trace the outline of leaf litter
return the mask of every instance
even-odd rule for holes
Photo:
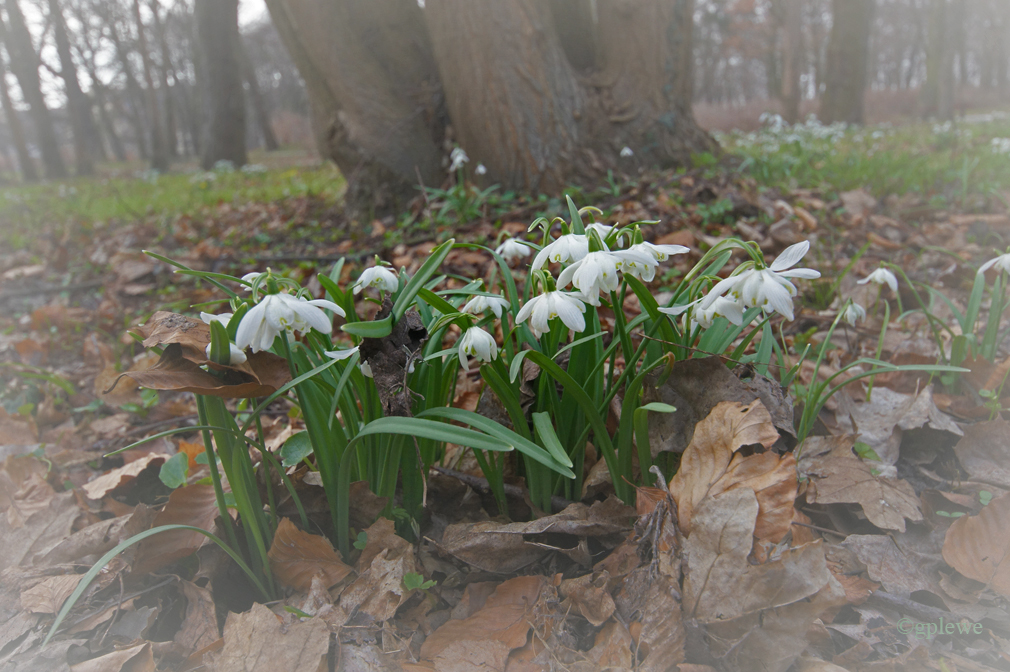
[[[259,605],[228,559],[199,535],[183,532],[155,536],[116,559],[84,593],[58,637],[43,650],[40,640],[85,568],[126,537],[175,521],[219,531],[218,512],[194,434],[153,441],[128,459],[101,455],[135,440],[194,421],[195,409],[185,391],[262,398],[289,380],[284,364],[262,356],[232,369],[227,390],[202,371],[210,332],[200,321],[157,312],[136,333],[164,351],[157,361],[112,335],[174,294],[184,306],[214,297],[138,251],[159,244],[194,268],[241,268],[211,239],[226,229],[252,241],[259,222],[290,218],[296,228],[322,212],[338,234],[315,249],[289,251],[322,258],[365,247],[414,270],[431,247],[429,240],[389,242],[378,227],[345,222],[310,199],[280,204],[212,208],[178,220],[174,237],[158,242],[159,228],[148,220],[111,227],[79,243],[94,266],[64,276],[71,297],[6,291],[50,284],[58,272],[9,251],[0,256],[0,297],[7,314],[0,355],[13,377],[0,414],[0,669],[6,670],[474,670],[839,670],[1005,670],[1010,657],[1007,604],[1010,593],[1010,504],[1006,420],[991,415],[978,394],[1001,385],[1010,362],[1005,346],[995,363],[968,359],[964,387],[942,388],[926,377],[881,374],[866,401],[866,386],[847,387],[820,413],[816,435],[797,447],[793,425],[794,399],[767,377],[705,357],[683,360],[645,386],[646,401],[669,403],[678,411],[648,417],[653,458],[670,471],[656,488],[639,488],[637,511],[618,504],[606,479],[594,483],[590,496],[524,523],[491,518],[472,485],[433,472],[431,512],[418,545],[396,536],[387,503],[360,489],[352,498],[352,519],[366,541],[352,557],[342,559],[316,527],[303,527],[278,481],[281,517],[271,548],[277,580],[289,591],[281,604]],[[837,255],[824,266],[839,271],[865,241],[870,249],[839,286],[843,295],[881,259],[968,296],[971,265],[986,250],[968,240],[969,233],[1009,231],[1005,214],[949,214],[902,198],[878,201],[858,189],[833,202],[816,191],[763,195],[746,178],[693,174],[643,180],[609,205],[618,217],[656,218],[656,242],[695,245],[728,233],[729,225],[706,221],[696,205],[727,198],[742,235],[774,251],[815,230],[835,237]],[[936,356],[914,316],[891,326],[879,357],[899,363]],[[838,354],[877,356],[875,324],[835,333]],[[905,620],[982,625],[969,636],[924,638],[899,628]],[[176,450],[186,453],[189,485],[173,490],[162,487],[156,472]],[[786,338],[824,339],[831,316],[810,309]],[[294,466],[290,475],[313,521],[327,515],[305,473]],[[274,411],[273,450],[302,428],[281,403]],[[447,259],[471,276],[489,273],[490,259],[469,251]],[[907,254],[908,245],[956,250],[962,261]],[[482,398],[479,387],[463,379],[461,387],[460,407]],[[495,227],[481,221],[454,236],[493,236]],[[436,581],[428,588],[407,588],[411,575]],[[813,368],[802,366],[798,382],[811,384]],[[767,226],[753,216],[763,210],[777,223]],[[147,398],[131,381],[161,391]]]

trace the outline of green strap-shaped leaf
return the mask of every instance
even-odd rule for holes
[[[392,314],[393,322],[399,321],[405,313],[419,291],[435,273],[451,250],[455,241],[451,239],[432,250],[431,254],[410,280],[399,293],[394,303]]]

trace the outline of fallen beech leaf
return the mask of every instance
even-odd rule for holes
[[[361,557],[368,556],[367,567],[359,558],[357,578],[341,592],[339,605],[347,614],[357,610],[367,614],[379,622],[391,619],[399,607],[410,598],[414,591],[404,587],[403,580],[407,573],[420,573],[412,544],[394,534],[392,521],[382,518],[365,530],[369,540]]]
[[[214,657],[212,669],[216,672],[276,672],[282,670],[305,672],[325,672],[330,641],[330,630],[320,618],[297,621],[283,628],[279,619],[268,607],[257,603],[246,614],[230,613],[224,627],[224,646],[220,653]]]
[[[181,580],[179,585],[187,604],[184,618],[181,625],[175,635],[174,641],[185,649],[187,655],[212,644],[219,639],[220,635],[215,606],[212,594],[208,589],[200,587],[189,581]]]
[[[114,469],[83,485],[82,489],[89,499],[100,500],[114,490],[135,479],[138,475],[149,467],[158,467],[170,457],[166,454],[160,453],[150,453],[144,457]]]
[[[600,669],[616,668],[621,669],[632,669],[634,661],[632,649],[635,645],[627,628],[617,621],[610,621],[596,634],[593,647],[588,654],[588,658]]]
[[[180,345],[174,342],[166,347],[159,362],[151,368],[141,371],[131,371],[123,374],[142,386],[156,390],[185,391],[228,398],[267,397],[290,380],[288,365],[284,359],[267,352],[260,352],[249,355],[247,361],[238,367],[228,367],[214,366],[224,377],[218,377],[202,369],[199,364],[186,357]]]
[[[922,569],[913,557],[903,551],[890,535],[850,535],[840,544],[845,548],[851,550],[866,567],[868,576],[874,581],[880,582],[888,592],[898,596],[907,597],[914,591],[935,589],[923,574]]]
[[[799,471],[811,478],[811,487],[807,488],[806,497],[808,502],[821,504],[840,503],[860,504],[869,522],[880,528],[905,532],[905,518],[914,521],[923,520],[919,507],[919,500],[911,486],[905,480],[884,478],[873,474],[871,467],[853,453],[854,438],[850,436],[813,437],[806,440],[800,448]]]
[[[111,653],[79,663],[70,667],[71,672],[154,672],[156,668],[153,655],[152,645],[146,642],[129,648],[111,652]]]
[[[69,574],[49,577],[34,586],[23,591],[20,596],[22,608],[33,613],[56,614],[65,601],[77,586],[83,575],[75,574]]]
[[[152,527],[173,524],[181,524],[193,526],[213,532],[214,522],[219,514],[213,486],[208,484],[183,486],[172,492],[167,503],[162,511],[158,513],[153,522]],[[137,549],[133,570],[136,574],[140,575],[156,570],[191,554],[209,541],[204,535],[186,530],[171,530],[153,536],[141,541]]]
[[[614,598],[617,611],[629,626],[644,659],[637,668],[643,672],[666,672],[672,665],[684,661],[685,630],[682,619],[679,585],[676,578],[661,572],[654,572],[652,567],[647,565],[635,569],[624,578]]]
[[[964,576],[985,583],[1003,596],[1010,597],[1010,536],[1007,532],[1010,527],[1010,492],[994,499],[976,516],[967,516],[959,518],[948,528],[942,550],[944,560]]]
[[[798,487],[795,458],[790,452],[781,456],[772,451],[745,456],[735,454],[726,472],[710,489],[709,497],[740,487],[747,487],[754,491],[758,499],[759,511],[755,526],[754,536],[758,539],[778,543],[792,528],[795,510],[794,505]]]
[[[708,416],[696,426],[691,443],[684,452],[679,469],[669,483],[670,492],[677,504],[680,530],[685,534],[690,534],[693,510],[710,494],[711,487],[726,474],[736,450],[746,445],[761,444],[767,448],[774,444],[779,435],[771,421],[771,416],[759,400],[745,406],[737,402],[723,402],[717,405]],[[724,483],[723,490],[728,489]]]
[[[588,574],[575,578],[562,581],[558,589],[560,595],[568,601],[574,608],[574,612],[580,614],[595,627],[599,627],[608,620],[613,613],[615,608],[614,602],[607,589],[608,582],[610,577],[608,572],[604,572]]]
[[[993,420],[978,423],[967,426],[963,436],[954,448],[958,460],[971,477],[1010,489],[1010,422],[998,418]]]
[[[323,575],[325,587],[329,588],[340,582],[351,572],[351,568],[342,562],[339,556],[326,538],[299,530],[288,518],[281,518],[268,554],[271,561],[271,569],[281,584],[306,593],[311,588],[313,575]]]
[[[12,526],[6,516],[0,518],[0,572],[7,568],[19,566],[31,561],[36,555],[45,555],[70,535],[76,520],[83,514],[75,502],[74,494],[69,492],[53,496],[46,507],[35,511],[17,527]]]

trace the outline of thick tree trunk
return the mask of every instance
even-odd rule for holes
[[[76,174],[81,175],[90,175],[94,172],[93,157],[95,150],[94,142],[97,136],[97,131],[91,111],[91,103],[80,87],[76,66],[73,60],[65,22],[59,0],[48,0],[49,16],[53,29],[67,101],[67,105],[74,143]]]
[[[205,169],[210,169],[219,160],[231,161],[236,167],[247,163],[245,133],[245,104],[239,55],[238,8],[237,0],[196,0],[194,10],[203,71],[204,130],[202,164]]]
[[[38,71],[39,61],[33,45],[32,40],[17,0],[5,0],[9,25],[1,29],[0,39],[7,47],[11,68],[17,78],[23,97],[30,107],[38,144],[42,157],[46,176],[51,179],[64,178],[68,174],[61,155],[53,121],[43,95]]]
[[[18,158],[19,167],[24,181],[29,182],[38,181],[38,174],[27,147],[23,126],[10,97],[6,76],[6,64],[0,55],[0,100],[14,147]]]
[[[954,85],[954,70],[953,66],[954,48],[953,6],[949,0],[931,0],[929,11],[929,39],[927,53],[927,78],[922,90],[921,105],[922,115],[927,118],[933,117],[943,120],[953,119]]]
[[[161,118],[161,112],[154,80],[153,67],[147,43],[140,5],[140,0],[133,0],[133,15],[138,37],[138,51],[140,52],[143,71],[146,86],[145,97],[150,128],[151,167],[156,170],[164,172],[169,168],[168,152],[164,129]]]
[[[868,64],[869,39],[874,9],[874,0],[832,0],[833,20],[826,61],[825,88],[821,109],[821,117],[826,123],[841,122],[860,124],[864,123],[864,101]]]
[[[173,101],[173,87],[170,86],[169,76],[171,72],[173,81],[178,82],[171,59],[164,27],[160,17],[161,8],[158,0],[151,0],[152,24],[159,47],[161,62],[159,70],[160,81],[165,117],[165,131],[166,149],[170,157],[178,157],[178,134]]]
[[[781,0],[784,21],[782,56],[782,85],[781,98],[783,110],[783,117],[789,124],[795,124],[799,118],[799,108],[802,97],[801,86],[801,73],[803,64],[802,20],[803,0]]]
[[[279,149],[279,145],[273,130],[271,123],[270,115],[260,89],[255,70],[249,58],[244,44],[240,38],[238,42],[244,80],[247,84],[249,100],[267,151],[275,151]]]

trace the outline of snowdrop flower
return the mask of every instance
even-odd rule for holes
[[[647,242],[643,242],[631,246],[627,251],[615,253],[622,258],[622,272],[640,279],[646,282],[651,282],[654,278],[659,263],[667,260],[670,255],[682,254],[689,251],[689,248],[678,245],[658,245]]]
[[[978,274],[982,274],[991,268],[995,267],[999,271],[1010,274],[1010,252],[1009,252],[990,260],[982,265],[978,270]]]
[[[744,308],[760,307],[766,312],[777,312],[790,320],[794,319],[793,298],[797,293],[796,288],[787,278],[815,279],[820,277],[820,273],[814,270],[804,268],[788,270],[800,261],[809,249],[809,241],[804,241],[786,248],[768,268],[759,269],[752,267],[736,275],[723,280],[716,284],[700,305],[700,310],[709,310],[718,298],[728,293],[742,304]]]
[[[232,365],[238,365],[247,361],[247,357],[243,349],[238,348],[234,343],[229,342],[229,359],[227,364]],[[212,344],[208,344],[205,351],[208,361],[211,356]]]
[[[531,247],[523,241],[513,238],[509,238],[504,241],[496,248],[495,252],[503,257],[508,264],[513,260],[528,257],[531,253]]]
[[[616,254],[606,251],[588,252],[582,259],[564,269],[559,276],[557,283],[559,287],[564,287],[571,283],[582,295],[589,304],[596,306],[600,305],[599,296],[602,291],[610,292],[616,291],[619,285],[619,277],[618,272],[624,262],[621,257]]]
[[[506,308],[510,306],[510,302],[502,296],[493,296],[476,295],[465,304],[461,312],[473,315],[478,315],[489,310],[494,313],[495,317],[500,319],[502,314],[502,307]]]
[[[724,297],[719,297],[707,308],[698,308],[692,312],[692,329],[695,323],[705,329],[711,328],[716,318],[723,317],[736,326],[742,326],[744,307],[740,302]]]
[[[842,312],[841,319],[853,326],[855,326],[857,322],[865,319],[866,315],[865,309],[859,304],[850,300]]]
[[[267,295],[242,318],[236,334],[235,343],[241,350],[251,346],[253,353],[271,348],[276,336],[284,332],[305,332],[312,328],[327,334],[332,330],[331,320],[321,309],[326,308],[341,316],[346,314],[336,303],[323,299],[310,300],[282,293]]]
[[[367,361],[360,361],[359,367],[363,375],[368,378],[373,378],[373,373]]]
[[[531,299],[522,307],[516,317],[516,324],[529,320],[530,327],[536,337],[550,330],[549,321],[555,318],[560,318],[567,327],[576,332],[581,332],[585,330],[585,305],[578,294],[554,291],[546,292]]]
[[[659,245],[648,242],[643,242],[632,246],[628,251],[640,250],[645,251],[652,255],[657,262],[663,262],[667,260],[669,256],[683,254],[691,251],[686,246],[670,244],[663,245]]]
[[[585,226],[586,231],[595,230],[600,235],[601,239],[605,239],[615,227],[596,222],[594,222]]]
[[[220,322],[222,326],[227,327],[234,313],[224,313],[217,315],[204,312],[200,312],[201,321],[209,325],[215,321]]]
[[[381,291],[394,292],[398,290],[399,286],[399,281],[396,273],[389,268],[381,265],[377,265],[368,268],[363,271],[356,282],[352,285],[354,294],[357,295],[365,288],[376,288]]]
[[[450,159],[451,163],[449,168],[449,172],[454,172],[463,167],[465,163],[469,162],[469,158],[464,150],[459,147],[455,147],[450,154]]]
[[[579,261],[588,254],[589,250],[588,238],[584,235],[574,234],[567,234],[561,236],[542,248],[535,257],[532,264],[532,270],[539,270],[548,261],[555,263],[566,263]]]
[[[357,346],[347,349],[335,351],[323,351],[329,357],[336,360],[342,360],[347,359],[358,352],[359,349]]]
[[[633,150],[629,147],[625,145],[620,152],[620,156],[623,158],[628,158],[633,156],[634,154]]]
[[[469,371],[468,362],[468,356],[472,356],[483,362],[489,362],[497,358],[497,346],[493,336],[479,327],[469,327],[459,340],[458,347],[458,354],[461,365],[465,371]]]
[[[200,314],[202,321],[209,325],[213,322],[220,322],[226,329],[234,313],[223,313],[218,315],[202,312]],[[245,362],[247,358],[243,350],[239,348],[233,343],[229,343],[229,359],[228,363],[232,365],[237,365]],[[208,359],[211,357],[211,344],[208,345],[205,351]]]
[[[872,272],[865,278],[857,282],[857,284],[866,284],[871,282],[881,286],[885,284],[890,287],[895,294],[898,290],[897,283],[897,279],[894,273],[884,267],[880,267]]]
[[[482,163],[478,163],[478,164],[475,169],[475,173],[478,175],[485,175],[487,172],[487,168]]]

